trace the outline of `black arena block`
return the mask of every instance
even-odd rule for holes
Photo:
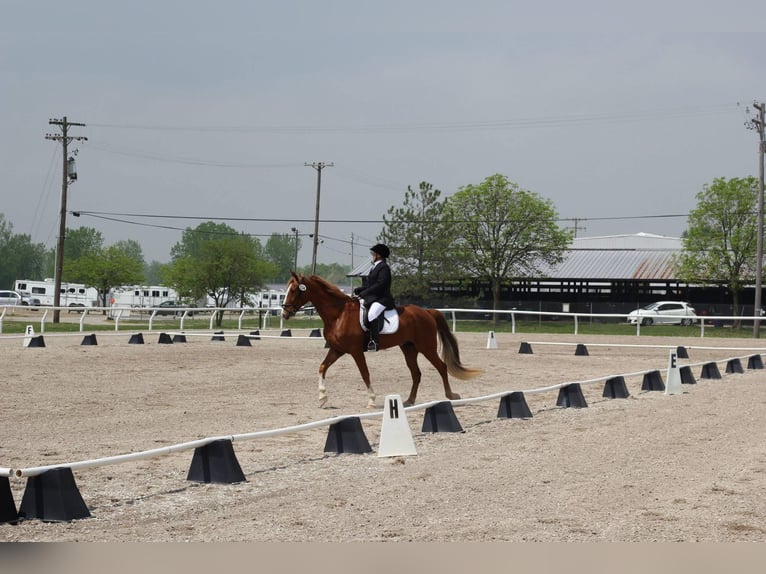
[[[756,370],[759,369],[763,369],[764,365],[760,354],[756,354],[749,357],[748,359],[747,368]]]
[[[328,434],[323,452],[347,453],[358,454],[370,453],[372,449],[365,434],[359,417],[349,417],[332,424],[329,428]]]
[[[227,484],[247,482],[235,454],[231,440],[221,439],[195,449],[193,459],[186,479],[194,482]]]
[[[85,335],[81,343],[81,346],[94,346],[98,344],[97,342],[96,335],[94,332],[93,334]]]
[[[16,523],[18,519],[18,514],[13,497],[8,477],[0,477],[0,523]]]
[[[283,337],[291,337],[292,335],[290,328],[285,330],[282,330],[280,336]]]
[[[525,399],[523,392],[513,392],[509,394],[501,397],[498,411],[497,418],[521,418],[523,419],[532,418],[532,414]]]
[[[45,340],[44,342],[44,338],[41,334],[37,336],[30,339],[28,347],[33,348],[42,348],[46,347]]]
[[[322,337],[320,329],[316,328],[311,330],[309,337]]]
[[[246,335],[240,334],[239,333],[237,341],[236,346],[245,346],[249,347],[252,346],[250,340]]]
[[[621,398],[629,398],[630,394],[629,393],[623,376],[617,376],[606,380],[602,396],[606,398],[610,398],[614,399]]]
[[[185,334],[174,334],[172,339],[173,343],[185,343],[187,342],[187,338]]]
[[[519,349],[518,353],[521,354],[533,354],[533,351],[531,345],[527,342],[522,342]]]
[[[711,362],[703,365],[700,377],[703,379],[722,379],[721,375],[716,362]]]
[[[696,380],[692,372],[691,367],[687,365],[688,366],[683,366],[679,368],[680,375],[682,384],[696,384]]]
[[[173,344],[173,341],[169,334],[165,333],[161,333],[158,340],[158,344]]]
[[[422,427],[422,432],[429,432],[433,433],[440,432],[464,432],[456,416],[451,402],[447,401],[442,401],[426,409]]]
[[[641,391],[665,391],[665,385],[659,370],[655,370],[644,374],[642,384]]]
[[[682,359],[688,359],[689,357],[687,350],[684,346],[678,346],[676,350],[676,352],[677,358]]]
[[[584,408],[588,407],[587,403],[583,395],[581,387],[579,383],[573,383],[560,388],[556,405],[567,408]]]
[[[211,340],[214,341],[225,341],[224,332],[222,331],[216,331],[213,336]]]
[[[744,371],[739,358],[733,358],[728,360],[725,371],[727,374],[738,373],[743,373]]]
[[[39,519],[46,522],[63,522],[90,517],[91,515],[79,492],[71,469],[67,467],[50,469],[39,475],[27,478],[27,483],[19,510],[19,518],[24,519]]]
[[[576,350],[575,351],[575,355],[578,356],[588,356],[589,354],[587,347],[583,344],[577,344]]]
[[[250,332],[250,338],[253,340],[260,340],[260,334],[259,330],[255,330]]]
[[[144,339],[142,333],[138,333],[131,335],[131,336],[129,340],[129,344],[144,344]]]

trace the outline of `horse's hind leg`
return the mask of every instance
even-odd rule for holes
[[[420,350],[424,355],[438,371],[442,378],[446,397],[451,400],[455,400],[460,399],[460,395],[456,393],[452,392],[449,382],[447,365],[441,359],[435,349],[424,351]]]
[[[319,396],[319,404],[320,408],[326,404],[328,397],[325,384],[326,374],[330,366],[345,353],[336,349],[330,348],[326,356],[320,365],[319,370],[319,380],[318,384]]]
[[[405,358],[406,363],[410,371],[412,379],[412,385],[409,397],[407,399],[404,404],[406,406],[410,406],[415,404],[416,397],[421,379],[421,372],[417,363],[417,359],[418,351],[412,343],[406,343],[400,346]]]

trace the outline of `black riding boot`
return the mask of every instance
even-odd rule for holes
[[[378,318],[372,321],[368,321],[368,327],[369,341],[367,347],[367,351],[372,351],[374,352],[379,350],[379,336],[381,328],[381,322]]]

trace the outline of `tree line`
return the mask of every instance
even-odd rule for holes
[[[383,216],[382,230],[376,239],[392,248],[390,263],[395,278],[394,293],[398,300],[427,304],[432,302],[431,284],[468,277],[485,281],[491,286],[494,308],[499,308],[501,285],[511,279],[538,277],[541,267],[561,263],[572,240],[572,232],[560,227],[554,203],[496,173],[477,184],[468,184],[446,198],[430,182],[422,181],[416,189],[408,187],[400,204],[391,206]],[[145,262],[139,242],[127,239],[105,247],[101,232],[87,227],[66,230],[63,281],[84,283],[106,293],[114,286],[137,284],[162,284],[175,288],[181,296],[193,301],[210,295],[221,308],[233,298],[241,298],[268,283],[286,283],[301,245],[300,236],[274,233],[265,242],[222,223],[205,222],[183,231],[180,241],[171,248],[171,263]],[[756,252],[758,179],[748,178],[716,179],[697,194],[697,205],[689,212],[688,227],[682,234],[684,248],[676,262],[677,277],[685,282],[725,284],[731,289],[736,310],[739,292],[754,278]],[[16,234],[0,212],[0,288],[10,288],[16,278],[39,279],[52,276],[54,252],[40,244],[33,244],[29,235]],[[345,282],[349,267],[337,264],[317,264],[317,274],[336,284]],[[309,267],[295,271],[309,273]]]

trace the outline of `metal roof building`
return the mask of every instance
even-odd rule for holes
[[[680,238],[642,233],[621,235],[575,238],[562,263],[556,266],[544,268],[536,279],[571,280],[674,280],[674,262],[683,247]],[[352,277],[362,277],[367,275],[371,267],[371,262],[366,260],[351,271],[347,276]]]

